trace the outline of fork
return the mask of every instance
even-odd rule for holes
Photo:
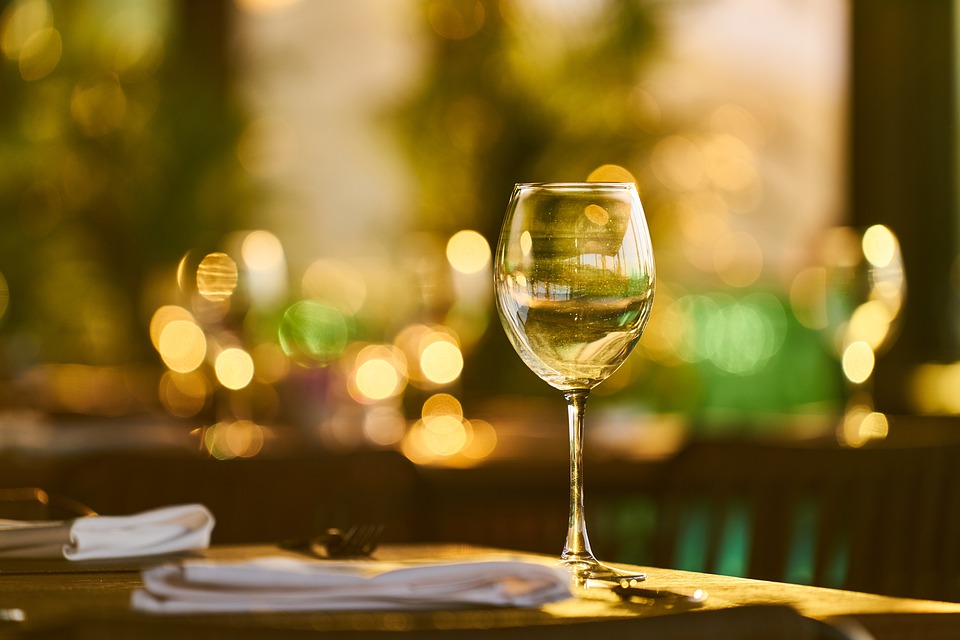
[[[282,548],[304,552],[318,557],[332,559],[341,559],[370,557],[378,545],[384,529],[384,524],[362,524],[350,526],[346,531],[335,528],[328,529],[324,534],[307,539],[286,540],[279,543]]]
[[[326,550],[328,557],[335,558],[369,557],[377,547],[384,528],[384,524],[376,524],[372,525],[353,525],[344,532],[337,529],[329,529],[323,537],[322,544]]]

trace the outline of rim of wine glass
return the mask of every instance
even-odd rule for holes
[[[636,187],[635,182],[585,182],[524,182],[515,184],[516,189],[538,188],[561,189],[587,189],[606,188],[627,189]]]

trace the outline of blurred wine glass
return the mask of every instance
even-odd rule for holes
[[[858,447],[871,439],[886,437],[888,427],[887,416],[875,410],[873,398],[873,375],[877,358],[887,351],[897,337],[906,293],[906,278],[898,239],[890,229],[881,224],[864,229],[845,226],[827,229],[818,247],[818,264],[798,274],[791,291],[791,301],[798,318],[805,325],[822,331],[832,352],[840,361],[845,387],[845,403],[843,419],[838,428],[838,439],[845,444]]]

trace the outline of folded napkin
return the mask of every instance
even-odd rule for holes
[[[339,563],[280,557],[265,557],[249,561],[230,563],[199,561],[153,567],[142,572],[144,587],[133,594],[131,608],[144,612],[173,614],[284,611],[333,611],[433,609],[494,606],[503,607],[530,607],[570,597],[570,575],[561,568],[527,561],[509,560],[391,564],[376,562]]]
[[[0,558],[64,558],[71,560],[117,559],[157,555],[207,548],[215,519],[206,507],[198,504],[187,504],[160,508],[126,516],[90,516],[62,521],[30,521],[0,520]]]

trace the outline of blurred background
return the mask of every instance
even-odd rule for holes
[[[636,181],[649,219],[658,269],[656,304],[640,346],[616,375],[595,390],[587,417],[588,497],[597,492],[597,540],[617,559],[755,574],[744,555],[754,542],[741,534],[729,554],[707,543],[707,523],[693,512],[689,546],[656,557],[670,468],[690,445],[720,441],[849,451],[952,444],[960,405],[958,352],[956,31],[953,2],[794,0],[426,0],[330,2],[299,0],[13,0],[0,13],[0,444],[5,487],[40,483],[107,510],[129,510],[163,500],[202,498],[219,506],[221,540],[262,539],[288,531],[256,524],[241,507],[272,508],[294,528],[358,516],[345,503],[380,505],[362,516],[389,519],[395,539],[455,539],[553,552],[561,546],[565,515],[566,413],[561,396],[528,371],[506,342],[493,306],[490,257],[513,182],[598,180]],[[796,564],[814,557],[811,528],[793,549],[787,578],[824,582]],[[937,514],[957,508],[955,481],[934,506]],[[955,575],[937,575],[938,596],[957,594]],[[712,472],[722,477],[736,449],[726,449]],[[850,585],[846,573],[832,572],[830,586]],[[722,531],[747,531],[743,515]],[[403,499],[383,500],[384,481]],[[921,531],[947,536],[939,520]]]

